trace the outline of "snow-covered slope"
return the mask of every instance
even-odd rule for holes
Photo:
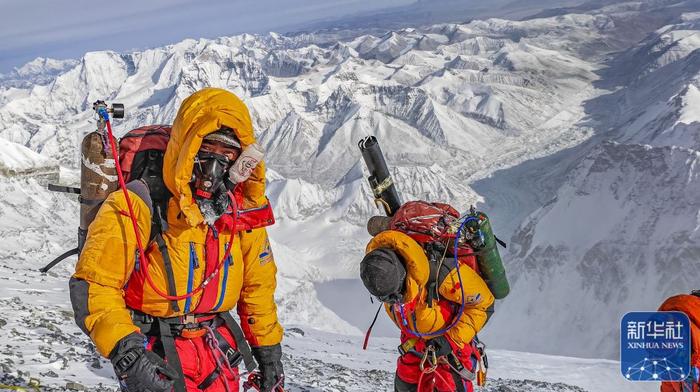
[[[696,13],[687,13],[682,16],[680,23],[665,26],[655,32],[648,38],[624,53],[612,64],[609,79],[615,80],[622,89],[611,95],[606,102],[616,102],[616,110],[610,113],[609,124],[620,132],[619,140],[625,142],[650,144],[658,146],[678,145],[696,149],[700,148],[700,121],[700,113],[698,108],[700,96],[700,15]]]
[[[0,86],[0,136],[27,146],[68,166],[76,166],[80,136],[92,129],[90,104],[98,98],[126,104],[126,120],[114,122],[118,133],[141,124],[171,122],[182,99],[203,86],[219,86],[235,91],[250,105],[258,134],[267,151],[271,171],[270,192],[279,223],[271,232],[277,246],[288,251],[275,253],[294,278],[281,284],[283,292],[304,297],[284,300],[295,310],[288,313],[295,321],[339,327],[339,322],[319,322],[321,311],[298,312],[299,307],[316,297],[305,282],[357,276],[357,264],[367,237],[360,225],[376,210],[365,184],[363,166],[355,142],[370,133],[379,136],[404,198],[447,200],[463,208],[481,199],[465,185],[470,176],[563,148],[587,137],[587,130],[562,126],[583,116],[580,103],[593,95],[594,63],[575,56],[579,41],[606,41],[605,16],[575,15],[567,18],[517,22],[501,20],[477,21],[464,25],[440,25],[419,29],[406,29],[381,36],[362,35],[352,40],[318,47],[312,34],[289,37],[272,34],[265,36],[244,35],[214,40],[188,40],[171,46],[127,54],[108,52],[87,53],[79,62],[46,62],[43,74],[39,60]],[[346,326],[341,331],[359,332]],[[562,43],[558,51],[554,39]],[[18,82],[25,74],[26,84]]]
[[[69,196],[48,192],[36,179],[0,179],[0,188],[5,200],[0,207],[0,219],[4,222],[0,230],[0,252],[4,255],[0,270],[0,303],[6,311],[0,318],[0,325],[7,335],[0,351],[0,385],[25,386],[33,379],[39,380],[42,391],[59,391],[85,387],[92,391],[117,391],[117,385],[109,362],[99,357],[93,346],[75,324],[67,291],[67,277],[71,268],[70,263],[61,264],[44,276],[35,267],[46,262],[49,255],[58,253],[73,240],[73,231],[65,228],[77,225],[76,202]],[[319,328],[347,330],[341,321],[333,324],[336,317],[309,300],[308,292],[292,293],[288,288],[294,280],[285,272],[292,263],[284,258],[280,262],[283,272],[278,298],[286,330],[284,344],[284,361],[290,391],[367,391],[390,390],[395,357],[396,339],[372,337],[369,351],[362,351],[362,337],[324,333]],[[533,392],[569,392],[594,391],[652,391],[651,385],[629,385],[618,373],[619,363],[613,361],[576,359],[490,349],[491,376],[488,391],[514,390]],[[313,290],[306,282],[292,290],[300,291]],[[276,247],[276,254],[289,250]],[[307,328],[311,322],[316,329]],[[295,312],[302,313],[295,319]]]
[[[68,387],[77,388],[85,387],[92,391],[117,391],[117,386],[109,362],[99,357],[94,348],[74,324],[70,304],[64,293],[66,284],[63,272],[43,276],[23,266],[3,264],[0,268],[2,284],[0,290],[0,302],[12,317],[2,316],[0,323],[11,337],[0,352],[0,384],[25,387],[31,378],[39,380],[43,391],[66,391]],[[369,392],[390,390],[395,356],[396,340],[387,338],[372,338],[369,351],[362,351],[362,337],[330,334],[288,324],[284,342],[284,361],[289,391],[365,391]],[[641,384],[633,385],[618,377],[619,363],[612,361],[588,360],[495,350],[489,350],[490,379],[486,392],[513,390],[532,392],[631,391],[653,391],[655,386]]]
[[[48,157],[42,155],[20,144],[11,142],[0,137],[0,145],[3,145],[0,149],[0,175],[7,177],[29,176],[34,177],[46,177],[49,179],[58,180],[59,168],[58,162]]]
[[[473,173],[477,167],[487,167],[505,149],[516,158],[541,149],[541,144],[569,143],[582,135],[570,132],[563,141],[560,130],[552,129],[564,110],[575,107],[589,93],[595,65],[571,55],[577,41],[597,41],[609,26],[602,16],[577,15],[563,20],[550,19],[525,22],[493,20],[462,25],[440,25],[420,30],[406,29],[379,37],[363,36],[328,47],[315,46],[311,37],[255,36],[246,35],[214,40],[188,40],[172,46],[127,54],[108,52],[89,52],[80,62],[46,83],[16,88],[5,85],[0,94],[0,134],[72,166],[79,133],[90,129],[88,105],[98,97],[125,103],[129,114],[118,128],[123,131],[140,123],[172,120],[181,100],[198,88],[209,85],[227,87],[245,97],[254,111],[255,124],[271,154],[272,167],[282,175],[300,177],[312,168],[316,181],[335,185],[358,161],[355,143],[364,134],[375,133],[394,142],[386,148],[390,160],[416,166],[452,158]],[[434,147],[433,155],[413,147],[418,145]],[[542,102],[537,111],[531,111],[530,102]],[[544,133],[540,143],[531,136]],[[530,141],[524,150],[522,140]]]
[[[699,152],[679,147],[657,147],[619,144],[610,142],[596,147],[570,174],[553,199],[526,219],[513,239],[513,261],[509,274],[516,281],[512,292],[529,293],[524,296],[513,296],[505,301],[492,322],[498,337],[506,347],[523,350],[539,347],[545,352],[567,352],[581,356],[616,356],[620,347],[615,343],[619,336],[618,323],[624,313],[633,310],[654,310],[667,296],[696,288],[700,271],[697,260],[700,249],[700,239],[697,234],[699,203],[695,195],[700,189],[697,166],[699,162]],[[528,339],[523,340],[502,328],[511,320],[527,331]],[[557,350],[553,350],[550,341],[560,342]],[[591,322],[596,315],[606,323]]]
[[[668,296],[697,289],[700,275],[697,259],[700,249],[698,212],[700,208],[695,196],[700,185],[697,174],[700,121],[697,97],[700,75],[700,14],[684,14],[676,24],[665,26],[613,60],[601,83],[617,90],[587,103],[598,134],[593,141],[558,155],[557,164],[572,170],[559,171],[545,168],[554,162],[550,159],[534,164],[530,174],[539,168],[552,174],[539,181],[560,184],[543,205],[523,221],[513,237],[514,246],[509,253],[512,260],[510,275],[515,282],[513,291],[529,294],[506,299],[495,317],[490,336],[511,348],[549,352],[566,352],[573,355],[616,357],[619,349],[617,323],[625,312],[633,310],[653,310]],[[505,325],[516,321],[529,333],[526,341],[514,336]],[[607,320],[605,327],[594,321]],[[559,342],[556,350],[551,344],[552,340]]]
[[[358,224],[375,210],[363,179],[361,160],[355,142],[370,133],[379,136],[404,198],[446,199],[462,208],[480,199],[465,185],[470,177],[572,145],[587,137],[589,130],[567,126],[583,116],[581,101],[593,96],[596,65],[576,55],[581,42],[605,42],[610,25],[605,16],[582,15],[520,22],[500,20],[478,21],[464,25],[440,25],[419,29],[406,29],[381,36],[364,35],[328,46],[316,46],[314,36],[244,35],[214,40],[188,40],[171,46],[127,54],[108,52],[87,53],[78,63],[61,63],[66,69],[47,81],[44,77],[54,74],[58,66],[50,62],[43,75],[32,65],[28,84],[4,83],[0,89],[0,135],[75,168],[80,135],[92,129],[90,103],[99,98],[126,104],[126,120],[114,122],[119,133],[141,124],[171,122],[182,99],[203,86],[221,86],[239,93],[251,107],[256,128],[268,152],[269,167],[279,175],[270,186],[280,223],[278,241],[315,259],[315,267],[332,272],[319,275],[322,279],[356,276],[357,264],[365,238]],[[285,234],[305,232],[326,233],[322,241]],[[343,243],[342,247],[327,247],[325,243]]]

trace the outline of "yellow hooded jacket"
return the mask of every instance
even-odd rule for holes
[[[123,192],[119,190],[109,195],[89,228],[87,238],[70,284],[76,322],[92,339],[101,355],[108,356],[121,338],[140,329],[132,322],[130,308],[157,317],[173,317],[193,312],[202,297],[202,292],[177,302],[178,312],[172,310],[170,302],[156,293],[148,283],[144,283],[143,267],[137,266],[137,252],[136,239]],[[167,207],[167,227],[162,234],[172,265],[176,294],[183,295],[200,286],[205,278],[205,259],[204,246],[208,228],[192,196],[190,182],[195,158],[204,137],[225,125],[234,130],[243,147],[256,143],[248,108],[237,96],[222,89],[206,88],[193,94],[182,103],[173,125],[163,162],[163,179],[172,196]],[[219,257],[223,257],[232,236],[231,256],[215,279],[206,286],[217,287],[215,312],[226,312],[236,307],[247,339],[252,346],[269,346],[281,342],[283,330],[278,322],[274,294],[276,286],[276,270],[265,227],[233,234],[230,229],[219,233]],[[163,292],[168,292],[167,276],[162,255],[154,242],[147,245],[151,228],[151,208],[134,192],[129,190],[142,241],[147,248],[148,272],[156,286]],[[247,181],[241,184],[244,198],[243,209],[266,206],[264,166],[262,161]]]
[[[462,300],[462,296],[456,267],[452,269],[447,275],[441,278],[442,281],[438,288],[440,300],[435,299],[428,304],[428,285],[430,277],[429,261],[421,245],[403,232],[387,230],[376,235],[367,245],[366,253],[381,248],[391,249],[398,254],[406,267],[407,275],[403,302],[408,330],[426,334],[435,332],[450,325],[453,321]],[[445,334],[457,347],[463,347],[471,342],[487,321],[488,315],[487,311],[495,300],[483,279],[469,266],[460,263],[459,271],[461,275],[465,298],[465,308],[456,325]],[[399,328],[406,332],[407,328],[403,324],[404,320],[397,309],[399,305],[393,306],[386,303],[385,308],[390,317]]]

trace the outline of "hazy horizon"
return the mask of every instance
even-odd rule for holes
[[[3,11],[0,15],[0,22],[5,27],[0,33],[0,74],[6,74],[38,57],[61,59],[78,58],[88,51],[112,50],[122,52],[158,47],[179,42],[185,39],[213,38],[244,33],[260,34],[274,31],[282,34],[328,28],[347,28],[370,27],[392,29],[413,25],[464,21],[474,18],[500,17],[505,18],[518,18],[534,14],[541,10],[580,4],[586,0],[530,0],[526,1],[494,0],[487,3],[480,0],[379,0],[370,3],[359,0],[299,0],[293,3],[282,0],[238,0],[234,3],[223,0],[210,0],[205,3],[192,0],[154,0],[146,2],[126,0],[117,8],[95,9],[94,3],[83,0],[59,3],[51,0],[0,0]]]
[[[339,18],[357,13],[383,9],[413,3],[415,0],[377,0],[369,3],[361,0],[343,0],[330,2],[321,0],[300,0],[293,3],[282,0],[239,0],[234,3],[222,0],[209,1],[205,3],[192,0],[161,0],[145,1],[125,0],[115,8],[96,9],[93,2],[78,0],[67,2],[57,2],[49,0],[0,0],[1,7],[0,22],[4,27],[0,35],[0,73],[7,73],[38,57],[45,57],[61,59],[76,58],[89,51],[104,50],[126,51],[138,50],[170,44],[189,38],[212,38],[243,33],[265,33],[271,31],[286,32],[318,20]]]

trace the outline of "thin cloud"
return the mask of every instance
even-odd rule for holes
[[[336,18],[355,13],[412,3],[414,0],[377,0],[370,3],[358,0],[327,1],[323,0],[239,0],[235,1],[159,0],[144,1],[130,0],[105,5],[102,9],[96,8],[94,1],[78,0],[59,2],[52,0],[0,0],[0,24],[4,26],[0,34],[0,72],[7,72],[37,57],[78,57],[87,51],[112,49],[117,51],[158,46],[176,42],[186,38],[209,38],[246,32],[259,33],[284,29],[325,18]]]

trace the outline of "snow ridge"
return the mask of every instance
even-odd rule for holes
[[[700,30],[696,13],[685,13],[673,24],[659,28],[642,41],[612,59],[600,84],[612,91],[587,103],[597,134],[587,143],[559,155],[558,165],[572,168],[540,179],[542,183],[558,184],[546,203],[535,210],[521,223],[512,238],[514,245],[509,254],[512,259],[510,274],[514,281],[513,292],[529,290],[527,295],[507,299],[495,317],[491,336],[509,347],[530,351],[540,347],[543,352],[565,352],[579,356],[616,358],[619,350],[617,324],[624,313],[634,310],[655,310],[666,297],[696,289],[700,270],[696,262],[700,244],[697,234],[699,205],[694,195],[699,185],[696,168],[699,150],[700,113],[697,109],[697,94],[700,77]],[[516,321],[529,332],[527,341],[514,339],[503,326]],[[532,174],[539,170],[552,172],[550,160],[544,160],[530,169]],[[608,320],[609,328],[591,328],[601,320]],[[567,328],[547,324],[554,318],[561,321]],[[559,349],[553,350],[550,341],[559,341]],[[527,316],[513,316],[515,312],[525,312]]]

